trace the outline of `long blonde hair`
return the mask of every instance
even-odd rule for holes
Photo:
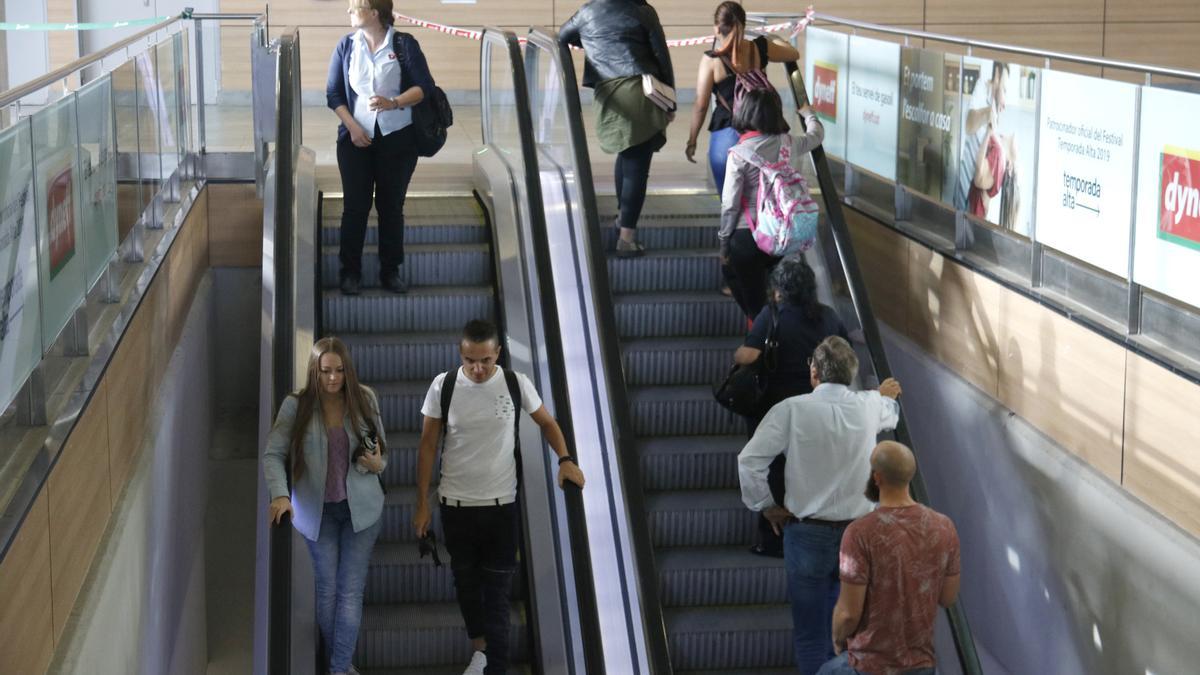
[[[367,398],[367,389],[360,384],[347,346],[337,337],[326,337],[315,342],[311,350],[307,370],[307,380],[304,388],[294,394],[298,401],[297,411],[292,430],[289,457],[294,482],[300,479],[306,468],[302,450],[304,436],[319,400],[319,384],[320,362],[323,355],[331,353],[341,358],[344,371],[342,394],[353,427],[356,431],[366,425],[375,433],[379,433],[372,418],[373,412]]]

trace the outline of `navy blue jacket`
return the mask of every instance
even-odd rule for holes
[[[414,86],[419,86],[426,98],[431,96],[435,85],[429,70],[426,59],[416,39],[409,34],[395,30],[393,47],[401,61],[401,93]],[[353,113],[357,95],[350,85],[348,72],[352,50],[352,40],[354,33],[350,33],[339,42],[332,55],[327,78],[327,105],[332,111],[343,104]],[[338,123],[338,143],[347,138],[349,134],[344,124]],[[370,135],[374,130],[364,130]]]

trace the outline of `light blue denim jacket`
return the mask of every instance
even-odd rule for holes
[[[328,445],[325,424],[318,410],[314,411],[303,440],[305,471],[289,495],[285,470],[298,403],[298,397],[288,396],[283,402],[267,439],[263,457],[263,472],[271,499],[290,495],[294,513],[293,525],[307,540],[318,540],[323,509],[328,458]],[[354,531],[359,532],[375,524],[382,514],[384,496],[378,477],[371,473],[364,473],[352,465],[346,477],[346,491]],[[380,416],[377,398],[373,391],[363,386],[380,443],[385,445],[384,426]],[[351,456],[359,445],[359,440],[369,433],[365,424],[356,432],[348,415],[343,423],[350,442]]]

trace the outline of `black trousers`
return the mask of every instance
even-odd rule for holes
[[[747,317],[753,320],[767,303],[768,283],[768,275],[780,259],[767,254],[757,247],[750,229],[737,229],[729,239],[729,264],[724,271],[725,276],[735,299]]]
[[[645,201],[649,174],[653,154],[664,144],[664,138],[659,134],[644,142],[619,152],[615,164],[615,185],[620,217],[619,223],[621,227],[636,228]]]
[[[418,160],[414,138],[415,130],[413,125],[384,136],[376,125],[374,138],[370,146],[363,148],[356,147],[348,137],[337,143],[337,157],[344,195],[339,254],[342,278],[348,275],[361,276],[362,266],[361,258],[367,229],[367,222],[373,199],[378,217],[380,278],[397,273],[404,259],[403,237],[404,219],[403,211],[406,194]]]
[[[482,637],[486,639],[487,675],[503,675],[506,671],[509,656],[510,608],[509,598],[512,579],[516,571],[519,540],[519,504],[515,503],[499,506],[461,507],[442,505],[441,510],[444,541],[450,556],[457,597],[469,637],[473,639]]]

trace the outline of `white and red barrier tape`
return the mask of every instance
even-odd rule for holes
[[[482,40],[482,31],[451,26],[425,20],[401,14],[395,13],[395,18],[414,25],[458,37],[474,40]],[[760,27],[754,27],[756,31],[767,33],[774,32],[780,32],[791,29],[790,36],[794,37],[806,28],[813,20],[814,13],[813,6],[808,6],[804,17],[798,21],[791,21]],[[715,39],[712,35],[698,37],[672,40],[667,41],[668,47],[680,47],[700,45],[710,43]],[[525,44],[525,38],[518,38],[520,43]]]

